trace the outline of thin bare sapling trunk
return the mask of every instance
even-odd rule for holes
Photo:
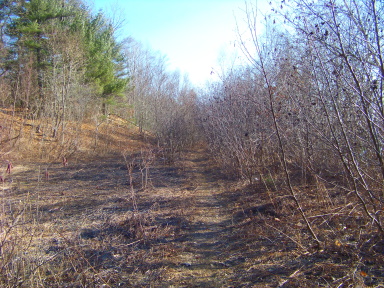
[[[278,141],[279,153],[284,172],[285,178],[289,192],[292,197],[299,212],[311,236],[320,249],[322,243],[318,238],[309,221],[293,188],[289,174],[285,150],[281,134],[277,120],[274,104],[274,98],[276,91],[275,87],[272,84],[272,80],[268,73],[266,65],[268,60],[264,58],[262,47],[266,47],[260,44],[260,40],[257,34],[257,22],[258,20],[257,13],[254,9],[250,9],[248,5],[246,7],[246,15],[247,27],[251,35],[257,58],[253,57],[251,53],[242,38],[241,33],[237,33],[240,37],[241,47],[245,55],[251,63],[262,75],[264,79],[267,90],[270,110],[274,127]]]

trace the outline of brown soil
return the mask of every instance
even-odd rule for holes
[[[117,155],[83,162],[69,158],[69,165],[65,168],[59,163],[50,163],[49,168],[49,179],[45,175],[45,166],[40,163],[22,163],[15,166],[9,182],[4,183],[1,196],[3,222],[13,223],[17,215],[23,215],[22,225],[13,229],[26,240],[10,242],[23,253],[25,278],[17,283],[23,287],[247,287],[383,287],[379,284],[384,282],[384,241],[373,234],[350,229],[356,225],[365,226],[369,224],[361,219],[361,215],[356,206],[347,218],[336,213],[346,206],[337,194],[320,197],[309,187],[302,187],[306,198],[300,199],[307,204],[303,207],[313,215],[327,214],[325,207],[335,212],[332,217],[324,216],[310,218],[325,246],[319,248],[314,245],[291,201],[282,188],[272,192],[267,183],[244,185],[227,178],[210,159],[206,151],[200,149],[183,153],[171,166],[158,157],[149,170],[149,187],[142,189],[142,173],[136,165],[133,169],[131,187],[126,163],[123,156]],[[16,281],[9,266],[7,283],[10,288]],[[323,208],[315,212],[313,204],[324,200]],[[17,263],[21,256],[16,253],[12,263]]]

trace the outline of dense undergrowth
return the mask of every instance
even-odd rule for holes
[[[89,123],[79,126],[76,133],[66,135],[67,143],[76,143],[76,149],[66,146],[36,130],[36,124],[2,114],[4,132],[12,122],[15,134],[2,134],[4,143],[2,152],[3,176],[1,195],[1,236],[0,281],[2,287],[170,287],[204,286],[209,287],[379,287],[383,283],[384,243],[373,222],[364,216],[364,207],[356,203],[354,193],[346,193],[338,184],[342,179],[328,177],[325,181],[313,181],[303,184],[301,173],[295,173],[295,166],[290,167],[292,184],[311,225],[322,244],[318,246],[312,239],[294,201],[287,191],[283,171],[277,170],[268,174],[260,174],[251,185],[247,179],[236,180],[210,160],[206,148],[201,146],[172,155],[152,144],[151,135],[142,135],[137,128],[117,117],[105,119],[100,126]],[[12,162],[11,174],[5,173],[7,160]],[[63,155],[68,161],[62,162]]]

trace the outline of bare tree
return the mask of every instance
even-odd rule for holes
[[[141,131],[146,130],[150,131],[156,136],[159,146],[165,148],[164,151],[168,151],[168,155],[170,159],[179,151],[191,144],[195,143],[197,136],[196,128],[197,124],[195,123],[197,118],[194,112],[196,105],[196,95],[193,91],[187,78],[183,79],[178,71],[169,71],[167,65],[165,57],[158,53],[153,52],[145,48],[139,43],[132,39],[125,40],[125,49],[128,61],[129,72],[131,76],[131,88],[127,93],[128,100],[134,111],[134,119]]]
[[[284,94],[284,86],[278,86],[278,81],[280,77],[277,63],[280,59],[274,57],[279,55],[278,51],[282,48],[284,43],[279,42],[285,38],[273,31],[266,31],[266,38],[263,43],[261,38],[258,34],[258,23],[259,19],[256,9],[246,4],[246,22],[250,36],[253,49],[248,48],[241,33],[239,31],[239,39],[243,51],[254,69],[262,75],[264,82],[264,86],[266,90],[269,107],[272,118],[274,131],[276,133],[280,159],[285,176],[286,184],[300,214],[306,225],[308,230],[316,242],[320,247],[321,244],[306,215],[296,194],[296,192],[292,184],[288,166],[286,143],[283,138],[283,131],[278,121],[279,115],[278,115],[281,98],[287,98]],[[251,51],[255,51],[254,55]]]
[[[340,168],[344,173],[347,183],[346,191],[354,191],[357,200],[362,206],[366,214],[376,226],[380,232],[384,233],[380,214],[384,201],[382,190],[382,186],[384,174],[383,149],[383,84],[384,76],[382,47],[384,22],[378,15],[382,14],[384,7],[382,2],[373,0],[361,1],[314,1],[294,1],[293,9],[294,13],[285,15],[285,19],[289,21],[298,32],[298,37],[306,46],[308,56],[311,60],[310,72],[313,85],[313,93],[317,96],[325,129],[320,129],[320,121],[311,122],[319,138],[327,144],[330,151],[334,151],[339,160],[337,165],[331,169],[335,175]]]

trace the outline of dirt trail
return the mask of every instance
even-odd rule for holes
[[[184,251],[175,257],[176,264],[176,268],[168,270],[168,274],[173,283],[177,285],[186,285],[185,287],[197,286],[200,287],[224,287],[234,267],[245,260],[241,257],[237,257],[228,252],[226,239],[230,232],[229,227],[231,222],[232,216],[221,196],[223,189],[223,181],[219,179],[219,173],[209,161],[201,150],[200,153],[189,153],[183,163],[185,174],[188,180],[188,185],[182,189],[189,191],[189,195],[193,198],[193,205],[188,207],[188,224],[182,231],[182,237],[178,239],[185,248]]]

